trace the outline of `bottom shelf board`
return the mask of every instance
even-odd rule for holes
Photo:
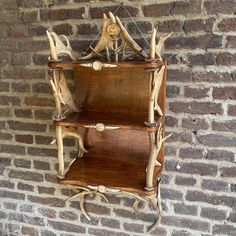
[[[97,152],[92,147],[87,154],[85,154],[83,158],[78,158],[71,166],[69,171],[66,176],[64,180],[59,180],[60,183],[66,185],[86,186],[91,185],[95,186],[104,185],[105,187],[117,189],[121,191],[128,192],[136,193],[143,196],[149,196],[155,194],[157,190],[157,185],[153,191],[147,191],[144,189],[145,185],[146,174],[147,156],[143,156],[142,154],[124,154],[123,152],[121,157],[117,153],[108,157],[103,156]],[[162,171],[162,167],[155,167],[155,172],[154,177],[155,181],[160,175]]]

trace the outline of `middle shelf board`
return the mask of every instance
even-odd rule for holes
[[[90,126],[97,126],[95,125],[101,123],[104,125],[110,127],[116,127],[120,129],[135,130],[137,130],[149,132],[153,132],[157,130],[159,126],[160,123],[163,122],[164,118],[162,117],[156,116],[156,120],[157,124],[155,127],[149,127],[144,124],[145,121],[147,121],[148,113],[130,114],[110,113],[106,112],[86,111],[82,111],[77,113],[73,113],[69,115],[64,119],[59,121],[55,121],[56,125],[67,126],[79,127]]]
[[[135,151],[131,152],[126,152],[128,151],[118,149],[114,147],[114,150],[101,151],[99,147],[93,147],[85,154],[83,158],[78,158],[71,166],[69,171],[64,179],[58,181],[62,184],[66,185],[85,186],[83,187],[91,186],[98,186],[103,185],[108,188],[115,189],[122,191],[136,193],[145,196],[149,196],[155,194],[157,190],[157,179],[160,175],[162,171],[162,167],[155,167],[154,180],[155,184],[155,188],[151,191],[147,191],[144,189],[145,185],[146,175],[147,158],[146,153],[139,153]]]

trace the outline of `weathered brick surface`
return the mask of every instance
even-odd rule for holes
[[[7,235],[53,236],[98,235],[120,236],[127,235],[193,236],[236,235],[236,186],[235,182],[236,172],[235,160],[236,156],[236,52],[235,19],[236,5],[235,0],[199,0],[137,1],[123,0],[128,10],[143,33],[147,37],[154,26],[158,26],[158,36],[174,31],[172,37],[167,40],[164,54],[168,61],[167,106],[166,133],[174,133],[165,146],[166,162],[161,184],[161,192],[164,212],[160,226],[148,233],[145,232],[155,218],[154,208],[140,203],[140,212],[135,215],[129,206],[133,203],[133,199],[124,195],[108,195],[109,204],[99,197],[89,198],[85,206],[92,218],[90,223],[82,214],[77,200],[66,203],[65,199],[75,193],[57,183],[56,171],[58,167],[56,145],[48,146],[56,135],[51,120],[55,106],[48,77],[47,61],[49,45],[45,35],[47,29],[55,31],[59,34],[68,35],[74,50],[81,52],[87,49],[100,30],[102,13],[116,10],[120,1],[106,0],[58,0],[54,1],[12,0],[1,0],[0,5],[0,55],[0,220],[0,234]],[[121,17],[130,33],[141,43],[147,47],[135,25],[124,9],[120,8],[116,14]],[[66,152],[70,153],[66,157],[74,154],[75,141],[70,139],[65,139]]]

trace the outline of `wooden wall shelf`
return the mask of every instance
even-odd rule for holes
[[[139,201],[145,201],[155,205],[160,216],[161,210],[159,183],[159,178],[163,169],[164,161],[164,150],[163,143],[169,137],[164,137],[167,64],[161,57],[161,51],[164,41],[170,36],[160,37],[157,46],[155,41],[156,29],[152,32],[150,45],[150,57],[146,54],[130,36],[117,16],[109,13],[110,18],[104,15],[101,37],[97,44],[88,55],[76,58],[67,38],[63,36],[67,43],[66,46],[54,32],[47,32],[51,52],[49,65],[50,71],[50,79],[56,104],[57,113],[53,116],[56,129],[59,165],[58,178],[60,183],[69,187],[75,186],[79,193],[73,196],[69,200],[79,196],[81,209],[87,219],[91,219],[84,208],[84,196],[91,194],[99,194],[106,199],[104,193],[114,193],[125,192],[135,197],[134,209],[137,210]],[[64,156],[63,137],[72,136],[78,141],[78,157],[73,160],[65,167]],[[75,83],[75,96],[73,97],[68,87],[64,71],[66,69],[73,70]],[[143,61],[119,61],[120,57],[124,60],[134,54],[127,55],[125,51],[127,45],[135,55],[142,57]],[[69,56],[72,61],[63,61],[58,57],[63,54]],[[94,60],[95,56],[107,57],[107,60]],[[109,50],[113,51],[115,61],[111,61]],[[122,43],[118,46],[118,37],[121,37]],[[106,51],[106,56],[100,54],[101,51]]]

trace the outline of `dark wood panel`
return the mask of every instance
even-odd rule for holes
[[[91,68],[80,67],[75,70],[76,88],[76,103],[78,107],[88,110],[98,111],[119,112],[128,114],[130,113],[147,112],[148,106],[149,86],[149,82],[148,73],[141,68],[133,69],[135,68],[105,68],[100,71],[96,71]]]

